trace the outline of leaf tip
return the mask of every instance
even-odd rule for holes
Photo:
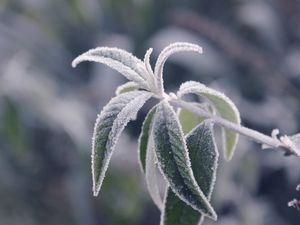
[[[77,66],[78,62],[78,57],[74,59],[71,64],[73,69],[74,68]]]
[[[94,184],[93,187],[93,196],[96,197],[99,195],[100,187],[100,185]]]
[[[224,155],[224,159],[227,161],[231,161],[233,156],[233,154],[230,154],[225,152]]]
[[[219,220],[218,219],[218,217],[215,211],[212,211],[210,216],[212,216],[210,218],[215,221]]]

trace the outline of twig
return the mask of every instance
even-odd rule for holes
[[[252,139],[256,141],[257,142],[272,148],[278,148],[284,151],[286,156],[287,155],[294,155],[300,157],[299,153],[291,147],[291,146],[275,137],[269,136],[243,126],[235,123],[233,123],[218,116],[212,114],[198,107],[197,107],[190,103],[172,97],[169,101],[172,105],[176,107],[183,108],[200,116],[211,119],[212,120],[217,124],[228,129],[232,130],[236,132]]]

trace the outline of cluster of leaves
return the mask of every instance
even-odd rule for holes
[[[217,216],[215,211],[211,205],[210,200],[216,177],[218,154],[213,131],[213,121],[201,117],[183,109],[175,110],[170,103],[171,97],[165,93],[163,85],[163,70],[164,64],[169,56],[177,52],[186,51],[192,51],[202,53],[202,48],[197,45],[183,42],[170,44],[159,55],[153,72],[150,63],[151,48],[146,53],[143,62],[126,51],[115,48],[100,47],[89,51],[77,57],[73,62],[74,67],[79,63],[85,61],[92,61],[105,64],[121,73],[130,81],[117,88],[116,96],[110,100],[99,115],[95,124],[92,147],[92,160],[93,192],[96,197],[99,192],[112,155],[119,137],[128,122],[135,119],[139,110],[150,97],[158,98],[159,102],[148,113],[144,121],[139,139],[138,151],[141,168],[145,176],[148,189],[153,201],[162,212],[161,223],[165,225],[201,224],[206,217],[216,220]],[[182,99],[185,94],[196,94],[207,100],[203,103],[193,102],[196,106],[208,111],[234,123],[239,124],[240,120],[239,112],[231,100],[221,93],[197,82],[190,81],[182,84],[179,89],[175,98]],[[223,147],[225,160],[231,159],[238,139],[238,133],[222,128]],[[167,186],[164,198],[160,195],[156,176],[157,167],[166,181]]]

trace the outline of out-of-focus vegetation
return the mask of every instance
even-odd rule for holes
[[[284,133],[293,134],[300,130],[300,4],[299,0],[254,1],[236,0],[226,1],[192,0],[184,1],[132,0],[128,1],[114,0],[21,0],[1,0],[0,6],[0,224],[13,225],[65,224],[78,225],[159,224],[159,212],[151,202],[145,189],[145,182],[139,170],[136,155],[136,139],[146,110],[140,113],[138,119],[126,128],[127,133],[122,136],[99,197],[92,198],[90,166],[90,140],[96,115],[107,101],[114,95],[114,89],[125,80],[117,73],[100,65],[85,63],[75,70],[70,67],[71,60],[80,53],[97,46],[115,46],[132,51],[141,58],[149,47],[154,47],[154,57],[168,44],[175,41],[187,41],[197,43],[204,48],[204,55],[182,54],[172,56],[165,70],[165,83],[169,90],[177,88],[180,83],[187,80],[196,80],[223,91],[235,102],[241,112],[243,124],[269,134],[272,128],[277,127]],[[280,152],[260,150],[260,146],[241,137],[235,158],[229,163],[221,162],[213,201],[219,216],[219,221],[214,223],[207,220],[205,224],[239,225],[243,224],[268,225],[298,225],[300,217],[296,210],[287,207],[287,202],[300,194],[295,191],[296,184],[300,182],[299,160],[291,157],[284,158]]]

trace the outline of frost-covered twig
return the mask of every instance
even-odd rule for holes
[[[299,152],[287,143],[283,137],[282,140],[281,140],[275,137],[269,136],[261,133],[255,130],[253,130],[235,123],[233,123],[220,117],[202,109],[188,102],[177,99],[173,97],[170,101],[170,103],[174,106],[187,110],[196,114],[203,117],[211,119],[217,124],[221,126],[234,131],[238,133],[248,137],[259,143],[260,143],[265,146],[268,146],[272,148],[278,148],[284,151],[286,156],[287,155],[294,155],[300,157]]]

